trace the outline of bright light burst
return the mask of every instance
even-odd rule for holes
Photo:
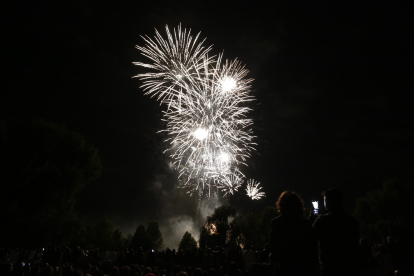
[[[212,223],[208,224],[208,222],[204,227],[206,228],[210,235],[218,234],[216,225],[214,224],[216,223]]]
[[[220,161],[223,162],[229,162],[230,160],[230,158],[228,154],[224,152],[222,152],[219,157]]]
[[[201,141],[207,137],[208,135],[208,131],[202,128],[198,128],[193,134],[197,139]]]
[[[134,64],[156,71],[135,76],[144,81],[142,86],[148,95],[157,96],[161,103],[166,105],[167,109],[163,115],[166,122],[166,130],[170,146],[167,151],[180,173],[181,186],[188,188],[190,194],[197,191],[202,194],[210,195],[212,189],[219,189],[226,195],[232,194],[242,185],[244,176],[239,170],[239,165],[244,164],[254,146],[251,128],[253,121],[247,116],[251,109],[246,105],[255,98],[250,94],[252,79],[245,79],[248,71],[238,60],[223,62],[222,55],[209,57],[208,53],[212,48],[203,46],[205,39],[198,43],[199,34],[193,39],[191,32],[179,27],[171,33],[166,25],[167,40],[163,38],[157,30],[154,39],[144,36],[145,47],[137,46],[143,55],[150,59],[152,63],[135,62]]]
[[[257,183],[252,179],[247,181],[247,185],[246,192],[247,190],[247,195],[254,200],[257,199],[257,200],[260,199],[265,196],[265,193],[263,192],[259,192],[262,188],[263,187],[258,187],[260,183],[261,182],[257,182]]]
[[[236,88],[237,85],[235,80],[231,78],[228,78],[224,79],[221,83],[223,92],[228,92],[235,88]]]

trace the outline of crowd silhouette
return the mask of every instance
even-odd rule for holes
[[[276,204],[280,215],[272,220],[268,243],[258,250],[250,244],[245,244],[242,248],[232,243],[203,250],[196,247],[180,250],[166,248],[161,251],[153,250],[145,251],[141,248],[119,250],[112,248],[85,250],[78,246],[74,248],[60,247],[27,249],[23,248],[0,248],[1,275],[36,276],[50,276],[54,275],[71,276],[100,276],[104,275],[117,276],[216,276],[247,276],[251,275],[310,276],[315,275],[330,276],[355,275],[368,276],[414,275],[412,252],[395,238],[389,236],[386,244],[369,245],[367,241],[359,239],[359,232],[357,220],[345,213],[342,207],[343,195],[339,190],[331,189],[324,193],[325,206],[327,210],[326,214],[317,216],[313,214],[308,219],[304,218],[304,202],[296,192],[286,191],[281,194]]]

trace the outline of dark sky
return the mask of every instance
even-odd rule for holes
[[[107,215],[118,225],[128,226],[154,219],[166,221],[171,217],[190,217],[195,215],[196,198],[185,195],[183,190],[174,189],[176,174],[168,168],[168,157],[162,154],[164,135],[156,132],[163,128],[162,109],[155,100],[143,95],[140,81],[131,77],[144,71],[130,62],[147,60],[134,48],[136,44],[144,45],[140,35],[154,36],[154,27],[164,34],[165,23],[172,28],[180,24],[207,38],[207,45],[214,44],[213,53],[217,54],[224,50],[225,57],[231,59],[238,57],[246,64],[254,81],[252,92],[258,100],[252,105],[257,148],[249,161],[249,167],[242,169],[246,176],[260,181],[268,197],[259,202],[247,201],[243,191],[230,199],[241,212],[260,209],[274,203],[283,190],[294,190],[300,193],[308,203],[313,198],[320,198],[320,192],[330,187],[342,188],[348,200],[347,209],[352,210],[355,198],[379,186],[386,178],[398,178],[408,181],[414,180],[413,77],[413,20],[408,7],[397,3],[345,4],[333,3],[325,4],[279,1],[191,1],[50,1],[16,1],[8,6],[5,31],[3,35],[3,74],[1,104],[2,117],[37,118],[63,124],[70,130],[83,134],[88,142],[100,148],[103,170],[102,178],[91,183],[78,195],[77,210],[92,217]]]

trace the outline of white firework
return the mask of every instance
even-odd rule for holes
[[[247,188],[246,186],[247,195],[254,200],[257,199],[257,200],[263,198],[261,197],[265,197],[265,193],[259,191],[263,188],[262,187],[258,187],[260,183],[261,182],[256,182],[252,179],[247,181]]]
[[[254,121],[247,116],[251,109],[246,105],[255,98],[250,95],[252,79],[245,79],[248,72],[239,60],[222,62],[222,54],[215,59],[207,56],[211,48],[202,45],[205,40],[197,44],[198,34],[194,40],[188,31],[179,28],[171,34],[167,25],[166,29],[168,39],[164,40],[156,30],[155,42],[147,36],[143,38],[147,44],[143,47],[137,46],[143,55],[151,59],[151,64],[136,62],[134,64],[155,70],[154,73],[140,74],[136,76],[144,81],[145,94],[158,95],[158,99],[168,106],[163,118],[166,122],[167,141],[171,144],[167,150],[180,173],[181,185],[188,188],[190,194],[196,191],[203,191],[208,187],[208,196],[213,188],[218,188],[223,191],[225,195],[231,194],[239,188],[244,177],[238,168],[239,164],[244,164],[254,146],[252,132],[250,127]]]
[[[171,137],[166,140],[171,142],[171,156],[179,166],[183,165],[180,170],[181,175],[186,175],[188,180],[201,177],[210,178],[227,172],[231,167],[244,162],[252,149],[252,138],[249,126],[253,123],[252,119],[247,118],[247,114],[251,109],[241,105],[254,99],[249,95],[248,80],[244,81],[240,76],[241,67],[234,66],[235,63],[224,65],[221,71],[219,66],[212,74],[205,72],[202,78],[192,86],[190,92],[181,94],[181,101],[172,100],[167,101],[169,108],[164,114],[167,125],[166,131]],[[223,90],[223,75],[237,84],[230,89]]]
[[[229,172],[226,174],[220,176],[220,181],[218,182],[218,186],[221,190],[223,193],[223,197],[233,195],[240,188],[244,181],[243,182],[244,175],[236,168],[235,167],[234,171]]]
[[[147,36],[141,36],[144,40],[147,46],[143,47],[137,45],[136,48],[141,51],[141,54],[152,60],[152,63],[133,62],[133,64],[152,69],[155,71],[134,76],[144,81],[141,87],[146,91],[145,95],[157,96],[161,103],[166,99],[177,100],[184,91],[182,90],[188,88],[187,84],[193,82],[193,77],[196,77],[197,73],[205,64],[213,63],[213,57],[207,58],[207,53],[211,50],[212,46],[206,47],[202,46],[206,38],[197,44],[200,33],[198,33],[194,39],[191,34],[191,30],[187,31],[185,28],[183,31],[180,24],[177,30],[173,29],[173,33],[170,32],[168,26],[166,26],[167,40],[164,40],[160,33],[155,29],[156,34],[154,40]]]

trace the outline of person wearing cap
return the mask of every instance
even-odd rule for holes
[[[356,219],[344,211],[342,206],[343,200],[343,193],[336,189],[330,189],[322,193],[323,194],[327,213],[317,217],[313,225],[313,230],[319,244],[319,259],[321,266],[321,276],[329,276],[333,275],[337,276],[346,275],[358,275],[357,258],[359,235],[359,226]]]

